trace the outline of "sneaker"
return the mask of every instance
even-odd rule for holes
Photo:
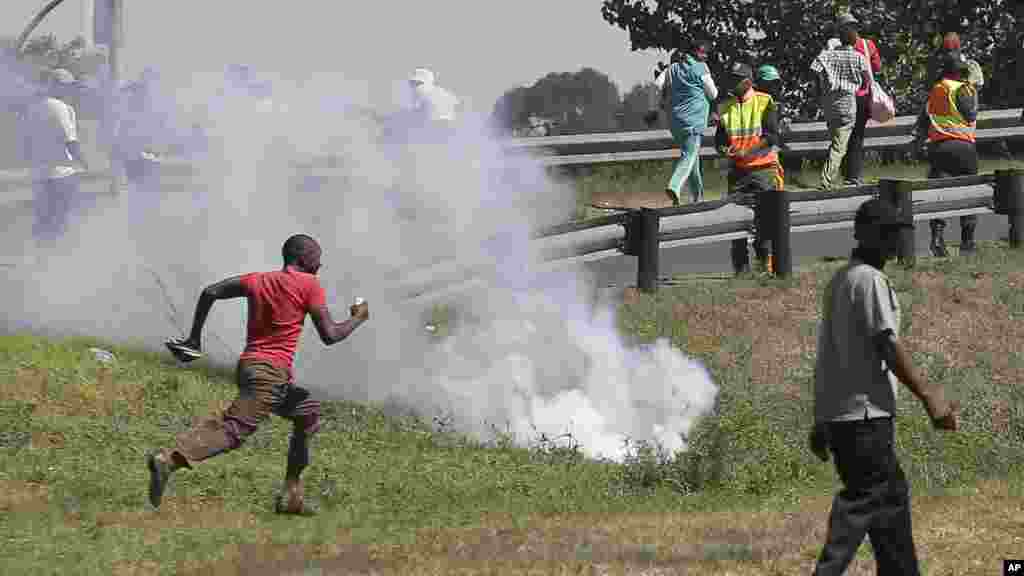
[[[679,206],[680,202],[678,197],[671,189],[667,188],[664,191],[667,197],[669,198],[671,206]]]
[[[165,345],[175,357],[177,359],[182,362],[190,362],[202,357],[202,352],[186,344],[184,340],[168,340]]]
[[[297,501],[291,500],[287,500],[283,494],[278,494],[275,498],[275,513],[283,515],[291,515],[307,517],[311,517],[317,515],[319,511],[318,507],[307,500],[303,499]]]
[[[170,464],[161,457],[159,453],[152,453],[146,456],[146,462],[150,475],[149,492],[149,499],[154,508],[158,508],[161,504],[162,496],[167,485],[171,472]]]
[[[948,252],[945,243],[944,238],[940,236],[933,236],[930,245],[930,250],[935,257],[941,257],[943,258],[948,256]]]

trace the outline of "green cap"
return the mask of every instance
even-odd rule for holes
[[[771,65],[763,65],[757,69],[756,78],[759,81],[769,81],[778,80],[781,78],[777,68]]]

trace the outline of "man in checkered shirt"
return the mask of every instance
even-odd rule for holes
[[[872,74],[868,59],[854,48],[857,37],[856,26],[858,22],[850,13],[842,13],[837,19],[842,45],[837,48],[824,50],[816,57],[811,66],[812,72],[816,73],[818,93],[830,136],[829,154],[821,175],[821,189],[836,188],[840,170],[856,120],[856,94],[871,88]]]

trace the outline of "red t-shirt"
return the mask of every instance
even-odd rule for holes
[[[881,69],[880,55],[877,47],[873,40],[862,38],[855,45],[855,50],[865,56],[868,60],[873,74],[878,74]],[[870,93],[870,87],[857,91],[857,95],[860,96]]]
[[[241,283],[248,301],[248,317],[246,347],[240,358],[250,360],[263,360],[290,372],[294,356],[307,313],[326,304],[325,293],[316,276],[289,268],[284,270],[264,273],[252,273],[242,276]]]

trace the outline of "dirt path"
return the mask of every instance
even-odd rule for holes
[[[642,207],[653,208],[663,208],[671,205],[669,199],[663,191],[621,191],[617,192],[609,192],[593,193],[591,197],[591,206],[604,209],[613,208],[622,208],[637,209]]]

